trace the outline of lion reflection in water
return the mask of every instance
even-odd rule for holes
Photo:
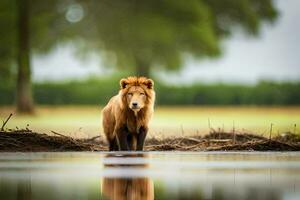
[[[154,186],[153,182],[150,178],[146,177],[126,178],[118,178],[120,177],[112,178],[108,178],[104,177],[102,181],[102,195],[106,198],[112,200],[154,200]],[[132,165],[116,164],[105,164],[104,167],[124,167],[129,168],[127,167],[138,168],[147,168],[149,164],[136,164]],[[133,154],[129,155],[126,155],[121,158],[128,157],[145,157],[148,155],[140,154]],[[115,157],[112,155],[107,155],[107,157]]]

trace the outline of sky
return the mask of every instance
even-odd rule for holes
[[[262,28],[260,35],[257,37],[250,37],[240,33],[236,33],[230,38],[223,42],[223,55],[217,59],[209,59],[195,60],[191,58],[187,58],[183,68],[177,72],[155,72],[155,75],[162,79],[166,79],[171,83],[178,83],[189,84],[195,82],[200,82],[211,83],[218,82],[235,83],[254,84],[261,80],[274,80],[278,81],[295,80],[300,80],[300,67],[299,63],[300,59],[300,0],[279,0],[275,2],[280,14],[277,20],[273,25],[265,24]],[[59,46],[47,55],[33,57],[33,81],[52,81],[70,79],[83,79],[88,77],[97,75],[102,76],[112,73],[112,71],[104,67],[99,57],[95,54],[90,55],[84,59],[79,58],[75,53],[75,48],[71,45]]]

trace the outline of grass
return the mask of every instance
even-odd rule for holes
[[[197,107],[157,107],[152,121],[150,125],[150,134],[163,137],[189,135],[193,135],[197,134],[202,135],[209,132],[208,124],[210,121],[210,126],[216,130],[220,129],[226,131],[231,131],[233,128],[233,123],[236,131],[241,132],[255,133],[269,135],[270,124],[273,123],[273,135],[287,131],[294,132],[294,124],[300,124],[300,107],[213,107],[199,106]],[[101,123],[101,106],[40,106],[36,108],[36,113],[32,116],[20,115],[14,114],[7,124],[6,128],[25,128],[28,124],[30,129],[39,132],[46,133],[52,135],[51,130],[74,137],[92,137],[97,135],[102,132]],[[0,107],[0,117],[4,120],[11,113],[15,113],[14,107]]]

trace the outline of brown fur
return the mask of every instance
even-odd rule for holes
[[[153,88],[154,84],[152,80],[144,77],[128,77],[128,78],[120,80],[120,84],[121,88],[117,96],[112,97],[108,103],[104,108],[102,112],[103,118],[103,126],[104,132],[109,143],[109,150],[143,150],[144,141],[148,131],[148,124],[154,111],[155,93]],[[137,103],[138,108],[133,107],[133,103]]]

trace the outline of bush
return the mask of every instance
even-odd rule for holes
[[[300,82],[292,82],[280,83],[263,81],[254,86],[244,85],[220,84],[202,84],[200,83],[189,86],[172,86],[156,81],[155,87],[157,96],[157,104],[162,105],[300,105]],[[54,105],[69,104],[105,104],[113,95],[117,94],[119,87],[119,76],[101,79],[93,78],[84,81],[54,82],[36,83],[33,85],[34,95],[34,99],[37,104],[50,104]],[[10,83],[0,85],[0,92],[1,96],[0,101],[0,105],[9,105],[14,103],[15,96],[14,85]]]

